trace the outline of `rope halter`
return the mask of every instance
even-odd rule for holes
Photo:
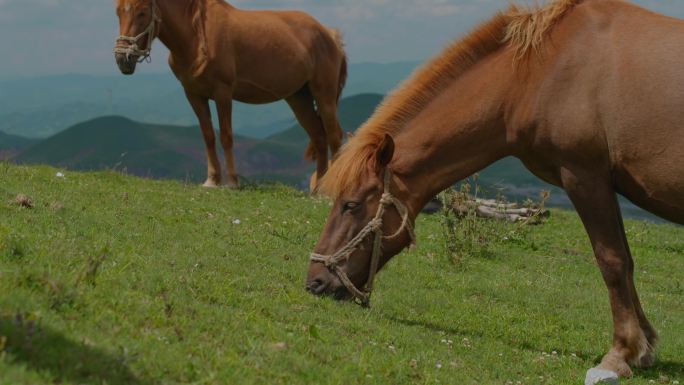
[[[391,169],[387,168],[384,175],[384,191],[376,215],[359,233],[342,248],[332,255],[311,254],[310,261],[321,263],[337,276],[346,288],[363,307],[369,307],[374,279],[377,273],[380,259],[382,254],[382,241],[394,239],[406,230],[411,240],[411,245],[415,245],[416,239],[414,229],[410,219],[407,207],[389,192],[392,175]],[[348,261],[351,256],[372,233],[374,237],[369,274],[367,284],[362,290],[356,287],[339,264]],[[394,206],[402,219],[401,227],[391,236],[383,236],[382,228],[385,211],[390,206]]]
[[[114,54],[121,54],[125,55],[127,60],[132,56],[139,56],[138,63],[142,63],[144,61],[149,61],[153,42],[155,38],[157,27],[161,23],[161,19],[157,13],[157,7],[156,0],[151,0],[151,9],[152,15],[150,23],[146,29],[137,36],[133,37],[122,35],[117,38],[116,44],[114,50],[113,49]],[[147,34],[147,44],[144,50],[139,48],[138,42],[146,36]]]

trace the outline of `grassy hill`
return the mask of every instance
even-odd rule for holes
[[[103,117],[76,125],[32,147],[15,158],[16,162],[31,164],[47,164],[77,170],[125,169],[133,175],[200,181],[206,176],[206,164],[203,141],[199,128],[175,126],[143,124],[119,117]],[[239,136],[235,137],[235,155],[239,173],[248,178],[267,178],[295,184],[304,183],[312,167],[302,157],[308,142],[308,135],[298,124],[289,129],[261,140]],[[370,116],[383,96],[373,94],[363,94],[342,100],[340,108],[341,122],[346,130],[352,131]]]
[[[7,134],[0,131],[0,160],[7,159],[17,155],[18,153],[36,143],[38,141],[18,136],[12,135]]]
[[[199,130],[193,130],[189,127],[159,126],[141,124],[121,117],[104,117],[76,125],[32,147],[15,158],[16,162],[47,164],[78,170],[126,169],[132,174],[144,176],[171,177],[196,176],[201,174],[201,150],[203,146]]]
[[[66,171],[64,178],[55,178],[55,168],[0,165],[0,384],[24,385],[61,384],[338,384],[577,384],[608,348],[610,339],[610,315],[606,293],[582,226],[574,213],[554,210],[548,224],[527,229],[522,237],[492,239],[488,256],[466,258],[458,265],[450,265],[442,247],[443,241],[439,217],[422,216],[417,220],[418,250],[397,256],[378,277],[372,310],[307,295],[303,289],[308,259],[330,208],[327,199],[314,199],[286,187],[252,187],[234,191],[223,189],[209,190],[179,182],[145,180],[110,172],[84,174]],[[684,315],[682,282],[684,242],[681,228],[627,220],[626,227],[637,263],[637,283],[647,312],[662,336],[657,367],[638,371],[622,385],[684,382]],[[26,194],[35,202],[31,210],[10,203],[17,194]]]

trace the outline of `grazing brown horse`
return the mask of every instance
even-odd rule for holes
[[[341,144],[342,132],[337,115],[337,105],[347,77],[347,61],[339,31],[327,28],[305,13],[297,12],[248,11],[237,9],[221,0],[117,0],[116,5],[120,23],[120,33],[115,50],[116,61],[122,73],[129,75],[134,73],[136,65],[149,57],[153,40],[157,37],[170,49],[169,65],[185,89],[186,96],[198,118],[206,146],[208,166],[207,188],[221,184],[221,169],[216,150],[209,100],[216,102],[220,125],[220,138],[225,154],[230,186],[237,186],[238,182],[232,151],[233,141],[231,116],[233,100],[254,104],[263,104],[285,99],[311,140],[306,157],[317,160],[317,178],[321,178],[328,168],[328,147],[335,155]]]
[[[644,209],[675,222],[684,223],[684,52],[684,22],[656,14],[621,0],[557,0],[544,7],[524,10],[514,7],[482,25],[464,39],[452,45],[396,90],[339,154],[319,187],[335,201],[309,267],[307,289],[315,294],[352,295],[367,303],[375,272],[413,241],[412,225],[420,210],[435,194],[504,157],[518,156],[535,175],[566,190],[586,228],[609,294],[614,324],[613,345],[599,367],[628,377],[632,372],[629,366],[646,367],[654,364],[657,334],[645,316],[634,285],[634,268],[616,195],[621,194]]]

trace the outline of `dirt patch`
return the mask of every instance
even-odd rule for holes
[[[33,202],[29,197],[23,194],[18,194],[15,199],[14,202],[15,204],[28,209],[32,209],[34,207]]]

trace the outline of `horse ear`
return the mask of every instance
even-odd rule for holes
[[[391,135],[386,134],[382,142],[378,147],[376,151],[376,168],[379,170],[383,169],[389,165],[392,160],[394,155],[395,145],[394,141]]]

